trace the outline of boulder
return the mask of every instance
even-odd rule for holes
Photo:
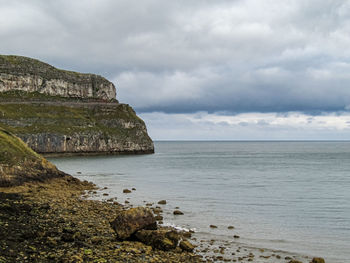
[[[322,258],[315,258],[317,257],[313,258],[312,262],[310,263],[325,263],[325,260]]]
[[[151,246],[155,249],[166,251],[173,249],[175,249],[178,243],[180,238],[178,233],[176,231],[170,230],[140,230],[135,233],[135,238],[139,241],[147,245]]]
[[[160,200],[158,203],[158,204],[165,205],[167,203],[166,200]]]
[[[127,239],[136,232],[143,229],[157,229],[156,220],[150,209],[142,207],[136,207],[123,211],[117,216],[115,220],[110,223],[112,227],[116,233],[118,239],[123,240]]]
[[[182,242],[181,240],[179,247],[180,245],[180,248],[184,251],[192,252],[194,249],[195,248],[194,245],[192,245],[189,241],[185,240],[183,240]]]

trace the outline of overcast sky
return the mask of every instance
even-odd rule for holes
[[[179,0],[175,1],[155,0],[132,1],[128,0],[57,0],[53,1],[41,0],[0,0],[0,53],[21,55],[37,58],[60,68],[101,74],[114,82],[117,88],[117,99],[133,106],[137,112],[145,121],[153,139],[230,139],[234,140],[305,139],[350,139],[350,0],[229,0]]]

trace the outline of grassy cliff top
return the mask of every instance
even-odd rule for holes
[[[3,73],[17,75],[24,75],[28,74],[40,76],[47,80],[54,79],[62,79],[70,82],[77,83],[84,83],[88,81],[92,81],[97,84],[101,83],[112,84],[108,80],[101,76],[93,74],[80,73],[58,69],[48,64],[43,62],[36,59],[21,56],[9,55],[0,55],[0,73]]]
[[[13,165],[18,164],[25,161],[36,161],[41,160],[42,157],[29,148],[24,142],[17,137],[11,133],[1,128],[0,129],[0,165],[2,164],[9,165]]]

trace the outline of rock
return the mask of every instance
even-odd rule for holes
[[[159,221],[163,220],[163,216],[159,215],[156,215],[155,218],[158,222]]]
[[[311,263],[325,263],[325,260],[322,258],[315,258],[317,257],[313,258]]]
[[[165,205],[167,203],[166,200],[160,200],[158,203],[158,204]]]
[[[215,225],[210,225],[210,228],[217,228],[217,226]]]
[[[136,188],[132,188],[132,191],[136,191]]]
[[[144,229],[157,229],[156,221],[150,209],[142,207],[135,207],[137,208],[132,208],[121,212],[111,224],[112,227],[116,233],[118,239],[124,240],[128,238],[133,234],[138,231]]]
[[[293,260],[289,261],[289,263],[303,263],[300,261],[296,260]]]
[[[234,229],[234,226],[228,226],[227,228],[231,230],[232,229]]]
[[[194,245],[192,245],[189,241],[185,240],[183,241],[181,241],[179,246],[180,246],[181,249],[185,251],[192,252],[194,249],[195,248]]]
[[[123,189],[123,193],[131,193],[131,190],[127,189]]]
[[[184,213],[182,211],[178,210],[174,210],[173,214],[176,215],[183,215]]]
[[[241,237],[237,235],[234,235],[235,240],[236,239]]]
[[[167,251],[173,249],[175,249],[179,240],[179,235],[175,231],[161,230],[141,230],[136,232],[134,236],[136,237],[136,239],[145,244],[148,245],[152,246],[153,248],[162,250]]]
[[[182,235],[187,238],[191,238],[192,235],[191,232],[183,232],[183,234]]]

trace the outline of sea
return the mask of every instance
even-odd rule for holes
[[[101,187],[108,187],[104,192],[116,197],[118,202],[130,201],[134,205],[157,202],[164,199],[168,202],[164,207],[164,224],[190,229],[204,236],[225,240],[232,240],[234,234],[239,236],[239,242],[246,246],[284,251],[303,255],[323,257],[327,263],[341,263],[350,262],[350,141],[155,141],[155,154],[143,155],[127,155],[49,158],[58,168],[83,180],[91,181]],[[175,217],[172,212],[176,208],[180,209],[185,215]],[[124,188],[137,189],[128,195],[121,192]],[[234,226],[233,230],[226,229],[230,225]],[[209,225],[216,225],[218,228],[210,228]]]

